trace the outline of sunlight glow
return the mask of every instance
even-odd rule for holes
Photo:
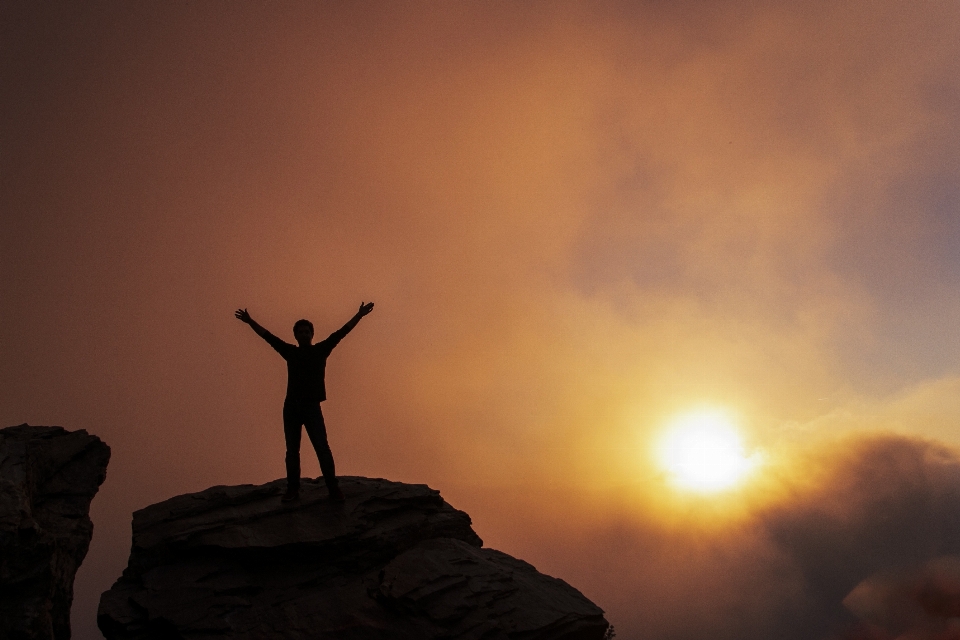
[[[680,488],[703,493],[712,493],[731,488],[743,480],[756,465],[759,456],[747,456],[738,432],[727,415],[720,411],[703,410],[682,415],[671,423],[660,443],[657,451],[660,464],[669,472],[675,484]]]

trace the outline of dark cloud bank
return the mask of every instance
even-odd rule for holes
[[[932,443],[890,437],[862,440],[836,462],[837,466],[826,476],[824,486],[788,507],[777,508],[763,516],[762,525],[770,540],[782,551],[801,580],[803,597],[784,613],[781,624],[767,637],[816,638],[841,633],[851,637],[861,631],[841,602],[858,583],[878,571],[909,568],[937,556],[960,552],[960,462],[954,453]]]
[[[960,569],[932,583],[923,564],[933,559],[936,567],[952,561],[941,556],[960,553],[960,457],[937,443],[894,436],[863,436],[801,455],[796,475],[783,482],[783,495],[742,522],[722,529],[710,528],[706,512],[698,523],[695,513],[686,526],[623,523],[586,543],[582,538],[561,553],[583,555],[583,582],[574,575],[565,576],[606,607],[620,638],[654,638],[658,640],[773,638],[804,640],[851,638],[894,638],[909,628],[916,638],[947,638],[929,631],[949,628],[950,602],[960,603]],[[881,613],[890,606],[913,611],[909,616]],[[864,581],[857,599],[843,600]],[[931,609],[923,600],[949,604]]]

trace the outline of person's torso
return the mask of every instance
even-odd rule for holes
[[[325,366],[329,353],[322,346],[322,342],[308,347],[298,347],[289,350],[285,357],[288,373],[288,380],[286,398],[291,401],[317,402],[325,400],[325,388],[324,384]]]

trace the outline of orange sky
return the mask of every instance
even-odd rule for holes
[[[344,323],[364,300],[377,308],[335,351],[328,365],[326,415],[338,471],[429,484],[470,515],[484,541],[571,582],[607,611],[621,638],[761,635],[790,615],[813,619],[798,603],[834,597],[805,567],[818,563],[789,544],[835,500],[872,506],[871,486],[833,488],[836,478],[857,477],[890,447],[906,456],[960,445],[960,210],[960,6],[953,2],[703,2],[512,3],[101,3],[97,5],[6,3],[0,10],[0,424],[54,424],[97,434],[114,449],[108,478],[93,506],[96,536],[77,583],[75,638],[94,640],[96,601],[126,564],[130,511],[173,495],[218,484],[265,482],[283,475],[280,413],[286,374],[280,358],[231,314],[240,305],[285,340],[295,319],[311,318],[322,336]],[[649,455],[650,442],[673,414],[699,406],[722,406],[738,417],[748,443],[771,456],[762,485],[725,499],[735,510],[671,495]],[[864,578],[884,561],[958,551],[906,538],[865,560]],[[950,496],[954,480],[931,480],[924,463],[911,470]],[[303,473],[320,473],[308,448]],[[771,579],[794,575],[765,598]]]

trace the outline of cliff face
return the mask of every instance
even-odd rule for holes
[[[430,487],[346,476],[339,483],[347,499],[342,505],[328,500],[325,487],[305,480],[299,503],[280,504],[283,480],[260,486],[215,487],[199,493],[179,496],[134,513],[133,545],[127,570],[101,600],[97,623],[108,640],[141,640],[162,638],[221,639],[415,639],[448,638],[601,640],[608,627],[602,611],[566,582],[540,574],[531,565],[494,550],[484,549],[466,514],[451,507]]]
[[[0,638],[11,640],[67,640],[70,636],[69,620],[75,574],[87,552],[93,529],[88,513],[91,502],[105,478],[110,448],[97,438],[82,431],[69,432],[59,427],[35,427],[21,425],[0,430]]]

